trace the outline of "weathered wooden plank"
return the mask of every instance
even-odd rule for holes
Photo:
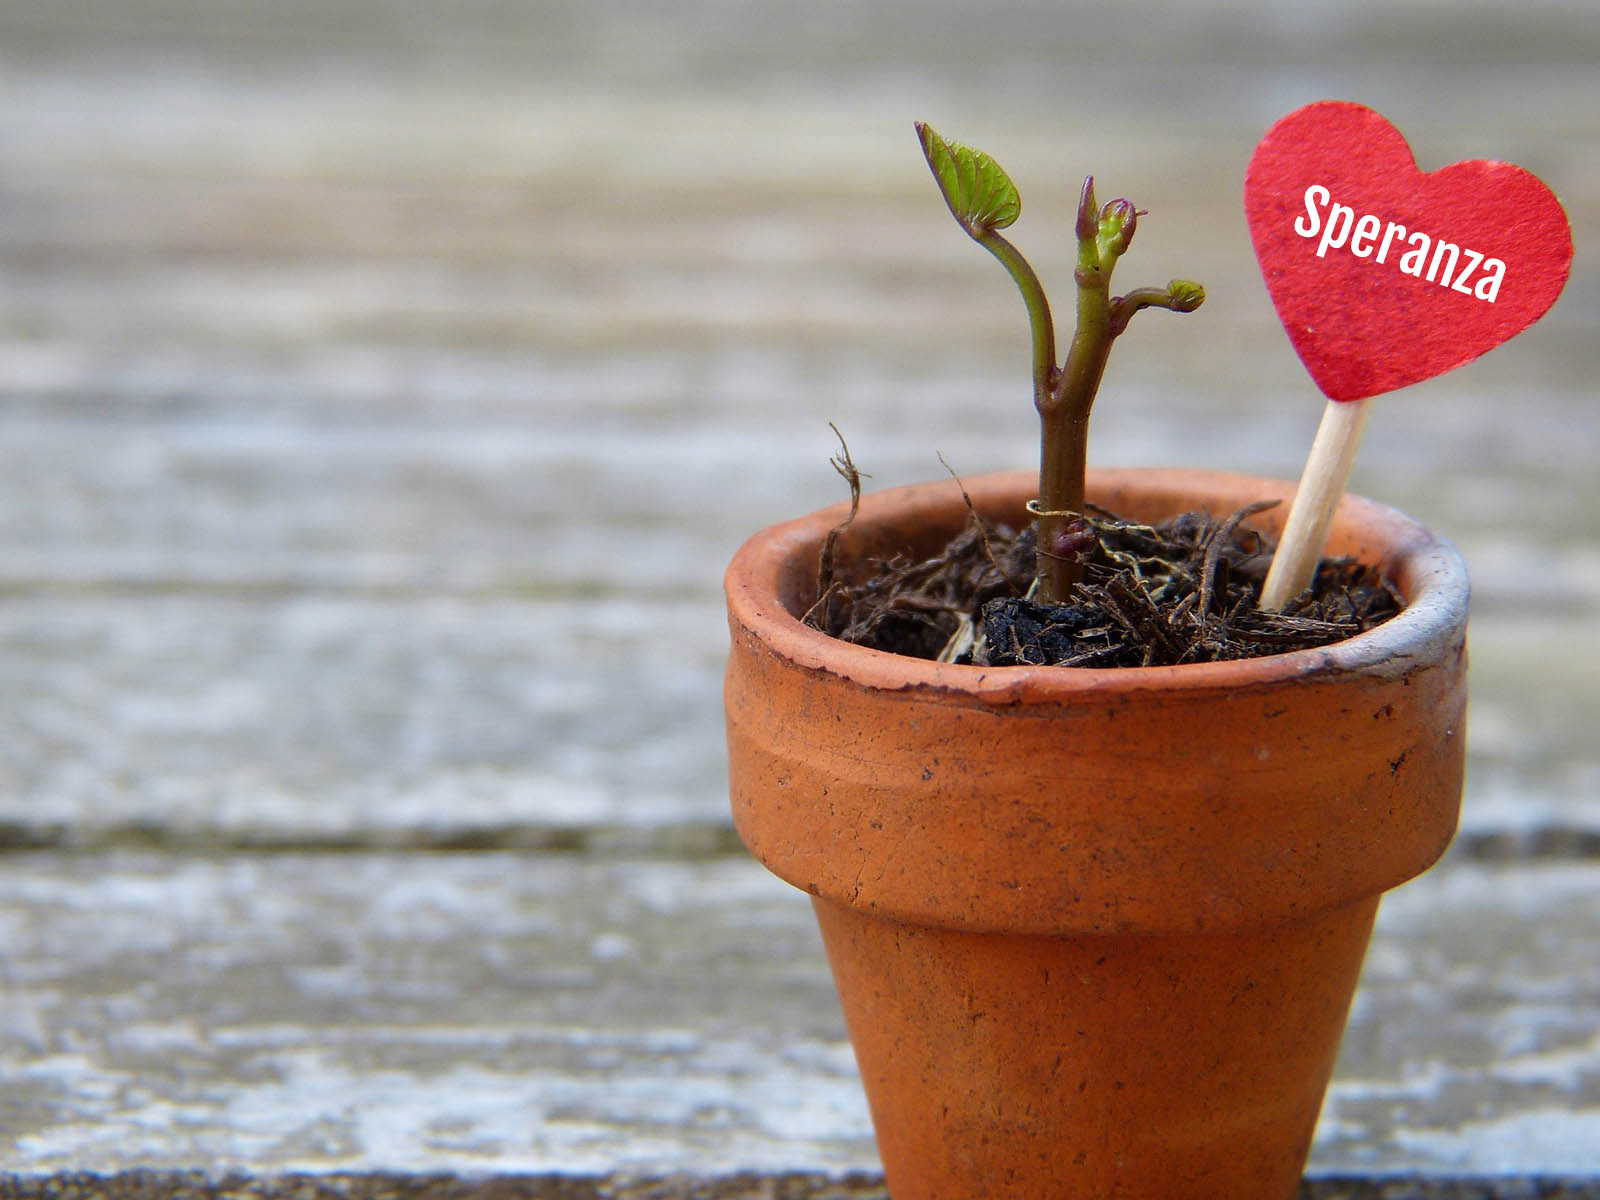
[[[0,692],[7,696],[0,774],[0,817],[12,844],[86,846],[129,841],[194,847],[551,845],[702,851],[729,844],[719,679],[727,634],[716,604],[608,600],[581,607],[564,602],[309,594],[254,599],[180,592],[171,595],[18,597],[0,604]]]
[[[867,1116],[806,900],[744,859],[690,864],[552,856],[363,854],[196,859],[165,856],[10,856],[0,880],[4,988],[0,1060],[7,1084],[0,1158],[10,1170],[165,1168],[436,1172],[719,1173],[873,1169]],[[1313,1157],[1315,1174],[1579,1175],[1600,1170],[1600,885],[1588,866],[1479,866],[1457,863],[1395,893],[1386,903]]]
[[[186,587],[174,591],[23,592],[0,600],[0,740],[0,837],[13,846],[324,847],[580,846],[699,852],[730,847],[720,689],[727,632],[715,594],[678,600],[620,595],[593,601],[371,591],[287,590],[280,594]],[[1588,665],[1600,660],[1600,634],[1589,621],[1552,617],[1539,622],[1485,617],[1475,630],[1469,780],[1462,823],[1465,850],[1591,854],[1600,838],[1600,767],[1592,737],[1600,712]]]
[[[574,858],[355,856],[198,860],[12,859],[3,878],[6,968],[7,1167],[30,1170],[94,1166],[386,1169],[412,1171],[683,1169],[702,1172],[869,1165],[872,1157],[853,1069],[805,903],[744,861],[698,865],[587,862]]]
[[[843,493],[825,460],[837,447],[826,421],[838,419],[873,487],[941,476],[940,452],[962,473],[1030,464],[1032,413],[1001,375],[962,370],[954,381],[884,363],[808,375],[796,356],[781,353],[623,360],[588,372],[520,359],[513,365],[370,350],[312,357],[295,371],[262,373],[216,357],[176,358],[166,378],[85,363],[81,377],[49,383],[45,352],[0,353],[0,582],[12,586],[49,582],[434,587],[451,590],[502,587],[715,589],[724,554],[758,523],[822,506]],[[1529,394],[1518,426],[1501,434],[1498,397],[1483,392],[1443,401],[1455,414],[1435,446],[1424,434],[1438,407],[1391,401],[1355,488],[1406,509],[1459,542],[1477,579],[1480,608],[1591,611],[1600,562],[1584,531],[1600,503],[1588,456],[1598,448],[1587,396],[1576,386]],[[1193,465],[1293,475],[1301,423],[1261,392],[1228,402],[1245,427],[1230,432],[1219,408],[1177,410],[1149,377],[1137,391],[1109,395],[1095,445],[1108,462]]]
[[[750,1173],[713,1177],[684,1174],[643,1178],[623,1175],[583,1176],[556,1173],[470,1176],[393,1174],[289,1173],[256,1176],[240,1173],[175,1172],[143,1169],[106,1175],[80,1172],[24,1176],[0,1175],[0,1196],[8,1200],[890,1200],[880,1177],[871,1171],[834,1175],[808,1172]],[[1474,1179],[1401,1178],[1311,1178],[1302,1181],[1297,1200],[1600,1200],[1600,1184],[1550,1177],[1500,1176]]]

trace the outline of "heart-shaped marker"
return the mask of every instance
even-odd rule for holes
[[[1466,363],[1514,336],[1544,314],[1559,296],[1571,267],[1572,239],[1566,215],[1554,194],[1535,176],[1511,164],[1485,160],[1459,162],[1430,173],[1421,172],[1402,133],[1375,111],[1349,102],[1327,101],[1303,107],[1278,121],[1260,142],[1250,162],[1245,183],[1245,207],[1254,246],[1269,293],[1296,350],[1319,388],[1334,401],[1354,401],[1419,382]]]

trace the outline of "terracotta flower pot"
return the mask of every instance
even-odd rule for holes
[[[1116,670],[941,665],[843,644],[797,620],[813,597],[818,545],[843,512],[839,506],[759,533],[738,552],[725,578],[733,642],[725,689],[734,818],[744,842],[773,872],[812,895],[870,1104],[889,1187],[896,1200],[1008,1197],[1288,1199],[1296,1191],[1381,894],[1429,867],[1455,831],[1463,771],[1467,581],[1455,550],[1393,510],[1350,497],[1341,505],[1330,550],[1384,563],[1408,604],[1382,627],[1329,648],[1240,662]],[[1092,475],[1091,498],[1130,518],[1156,520],[1196,506],[1224,514],[1252,500],[1289,494],[1292,484],[1206,473],[1117,471]],[[958,489],[950,481],[870,495],[840,548],[850,556],[935,549],[967,518]],[[1016,473],[967,481],[978,510],[1020,524],[1033,477]]]

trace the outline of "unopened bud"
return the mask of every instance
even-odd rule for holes
[[[1205,289],[1200,283],[1186,280],[1173,280],[1168,283],[1167,293],[1172,302],[1171,307],[1173,311],[1184,312],[1191,312],[1200,307],[1205,299]]]
[[[1099,213],[1097,236],[1099,252],[1102,259],[1121,256],[1127,249],[1136,230],[1138,211],[1129,200],[1118,198],[1107,203]]]
[[[1076,222],[1076,236],[1081,243],[1095,239],[1098,231],[1098,223],[1095,200],[1093,175],[1088,175],[1085,179],[1081,190]]]
[[[1096,544],[1097,536],[1089,523],[1080,518],[1072,521],[1056,530],[1051,535],[1047,547],[1049,556],[1061,560],[1076,561]]]

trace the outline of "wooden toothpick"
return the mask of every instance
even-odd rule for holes
[[[1370,414],[1370,398],[1348,402],[1328,401],[1299,483],[1282,536],[1267,575],[1260,600],[1262,610],[1279,611],[1311,584],[1325,545],[1334,512],[1343,493]]]

